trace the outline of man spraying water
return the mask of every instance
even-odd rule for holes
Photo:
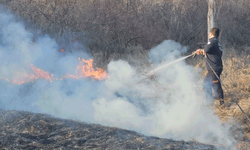
[[[204,49],[199,49],[195,51],[195,54],[199,55],[203,55],[206,56],[206,65],[208,72],[204,80],[204,83],[203,88],[207,95],[207,97],[212,99],[212,88],[214,91],[215,95],[215,99],[219,99],[220,101],[220,105],[224,104],[224,97],[223,92],[220,81],[219,79],[223,69],[222,59],[222,55],[223,51],[222,50],[222,46],[219,41],[218,39],[220,32],[219,28],[211,28],[209,34],[209,41],[205,47]]]

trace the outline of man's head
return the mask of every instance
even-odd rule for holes
[[[213,28],[211,28],[210,31],[209,35],[211,39],[212,38],[214,37],[218,38],[220,33],[220,29],[215,27]]]

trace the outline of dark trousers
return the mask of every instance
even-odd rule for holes
[[[206,94],[207,98],[209,98],[213,99],[212,92],[212,88],[214,91],[214,95],[215,93],[214,98],[217,99],[223,99],[224,97],[223,92],[220,81],[218,79],[212,70],[208,70],[208,72],[204,80],[204,83],[203,88]],[[220,77],[222,70],[223,69],[218,69],[220,70],[215,70],[215,71],[219,78],[220,78]]]

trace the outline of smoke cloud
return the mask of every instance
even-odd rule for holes
[[[4,78],[21,78],[25,72],[30,72],[30,63],[59,77],[68,73],[73,74],[78,62],[78,57],[90,57],[85,53],[74,53],[63,55],[58,50],[60,46],[56,42],[48,36],[41,36],[35,38],[32,32],[26,30],[24,24],[16,20],[14,16],[1,10],[0,15],[0,75],[1,79],[0,102],[0,108],[12,110],[20,110],[50,114],[56,117],[71,119],[91,123],[98,123],[103,125],[119,127],[136,131],[143,134],[148,135],[179,140],[195,140],[206,143],[219,144],[229,147],[235,142],[230,133],[230,125],[221,123],[220,119],[213,113],[211,106],[212,102],[207,100],[199,87],[200,81],[195,80],[201,77],[198,70],[191,66],[187,65],[184,61],[174,64],[151,76],[143,75],[127,62],[122,60],[109,62],[107,71],[109,78],[104,81],[99,81],[87,78],[79,79],[67,79],[50,82],[43,79],[36,80],[36,82],[17,85],[5,81]],[[166,40],[149,52],[149,62],[154,63],[154,68],[160,65],[168,63],[181,57],[182,53],[186,52],[187,48],[171,40]],[[153,68],[145,68],[145,72],[152,70]]]

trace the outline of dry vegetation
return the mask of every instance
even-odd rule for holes
[[[244,149],[248,149],[250,146],[249,141],[250,143],[250,122],[244,114],[240,109],[235,102],[239,104],[250,118],[250,104],[249,106],[250,98],[250,51],[249,47],[242,48],[237,49],[231,48],[224,49],[224,54],[223,59],[224,65],[224,69],[222,73],[221,79],[227,90],[224,87],[225,98],[226,104],[222,106],[219,106],[219,102],[215,101],[214,109],[216,114],[220,117],[223,123],[228,122],[232,122],[236,123],[235,128],[236,134],[243,133],[243,135],[240,139],[239,148]],[[197,68],[205,68],[205,65],[204,61],[197,64],[196,65]],[[206,70],[203,71],[203,76],[205,76]]]
[[[227,102],[232,102],[233,100],[237,101],[242,108],[247,114],[249,117],[250,115],[250,104],[249,106],[250,98],[250,54],[249,56],[250,51],[249,47],[241,50],[240,47],[237,51],[234,49],[228,49],[228,51],[224,57],[224,70],[221,78],[222,78],[223,82],[230,93],[231,94],[230,96],[227,92]],[[249,135],[250,127],[250,123],[235,103],[234,102],[221,109],[220,112],[217,109],[219,117],[221,117],[222,121],[227,121],[231,119],[237,120],[240,122],[244,123],[244,128],[246,132],[245,137],[249,138],[250,140],[250,133]]]
[[[204,0],[170,0],[166,1],[162,0],[155,0],[151,1],[147,0],[71,0],[0,0],[0,2],[29,22],[37,29],[41,29],[45,33],[49,34],[56,39],[62,45],[70,43],[74,39],[88,46],[89,51],[103,68],[112,59],[118,59],[127,55],[133,57],[134,53],[144,55],[148,50],[157,45],[166,39],[171,39],[190,47],[190,51],[195,49],[197,43],[203,42],[207,41],[206,37],[207,19],[207,2]],[[244,46],[250,43],[250,7],[249,0],[218,0],[217,3],[217,15],[215,19],[222,31],[221,42],[227,47],[235,47]],[[61,37],[69,37],[68,32],[70,32],[72,36],[66,40]],[[65,51],[71,51],[69,48]]]
[[[203,144],[193,141],[194,142],[175,141],[167,139],[162,139],[155,137],[150,137],[139,134],[135,132],[121,129],[118,128],[106,127],[100,125],[80,123],[74,121],[58,119],[45,115],[26,112],[10,111],[6,111],[0,110],[0,146],[2,150],[11,150],[22,149],[29,150],[40,149],[51,150],[49,149],[58,150],[87,150],[91,149],[98,150],[125,150],[130,149],[139,150],[145,150],[180,149],[185,149],[192,150],[196,149],[211,150],[217,150],[218,148],[212,145]]]

